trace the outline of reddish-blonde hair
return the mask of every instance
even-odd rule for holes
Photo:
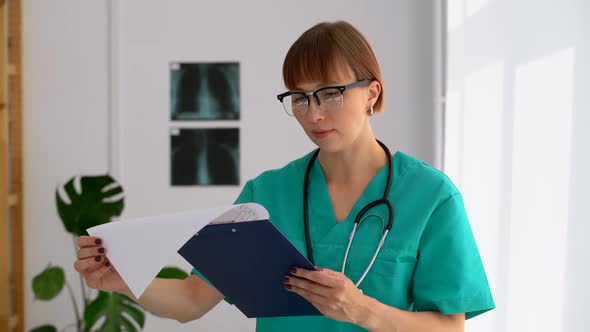
[[[373,50],[365,36],[350,23],[342,21],[335,22],[324,22],[317,24],[306,31],[296,40],[287,53],[283,65],[283,78],[285,86],[289,89],[295,89],[301,82],[327,82],[335,78],[338,74],[339,64],[347,64],[357,80],[377,80],[382,86],[381,92],[373,108],[375,112],[383,112],[383,79],[380,67]]]

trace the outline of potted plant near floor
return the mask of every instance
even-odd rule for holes
[[[32,287],[36,300],[50,301],[59,295],[65,287],[71,300],[73,313],[74,321],[58,330],[54,325],[48,324],[34,328],[29,332],[53,332],[69,330],[80,332],[98,331],[103,332],[116,332],[123,331],[134,332],[142,330],[145,324],[145,311],[129,297],[121,294],[93,290],[88,288],[81,276],[79,281],[81,289],[81,299],[77,299],[73,291],[73,280],[66,280],[64,268],[50,264],[32,279]],[[94,226],[114,221],[124,210],[124,192],[122,187],[110,174],[94,176],[75,176],[56,189],[55,195],[57,211],[65,231],[71,234],[73,241],[73,254],[77,252],[77,237],[87,234],[86,230]],[[184,279],[189,275],[180,269],[173,267],[166,267],[159,272],[158,277]]]

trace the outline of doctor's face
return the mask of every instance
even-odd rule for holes
[[[359,81],[350,74],[350,70],[339,70],[333,78],[326,82],[303,82],[297,85],[295,90],[316,93],[308,96],[309,103],[303,95],[294,95],[290,103],[293,115],[301,125],[307,135],[320,149],[335,152],[343,150],[354,143],[358,137],[369,131],[368,109],[370,108],[369,81],[363,81],[351,86],[350,85]],[[343,85],[346,89],[342,90]]]

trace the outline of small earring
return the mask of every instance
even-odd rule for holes
[[[374,110],[372,105],[370,108],[370,115],[372,116],[374,114]]]

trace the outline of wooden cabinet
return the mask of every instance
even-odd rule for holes
[[[15,332],[22,332],[24,328],[23,247],[23,144],[22,136],[23,120],[22,85],[22,65],[21,4],[21,0],[0,0],[0,331]]]

